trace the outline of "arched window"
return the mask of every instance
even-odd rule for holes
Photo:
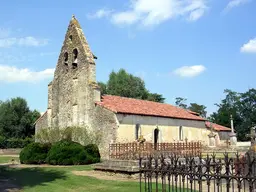
[[[73,51],[73,58],[72,67],[73,69],[77,68],[77,63],[78,63],[77,59],[78,55],[78,51],[79,50],[75,49]]]
[[[140,124],[136,124],[135,129],[135,140],[138,140],[139,139],[140,129]]]
[[[69,37],[69,38],[71,42],[73,38],[71,34]]]
[[[179,140],[182,141],[183,139],[183,127],[181,125],[179,128]]]
[[[64,54],[64,64],[67,65],[68,65],[68,53],[66,51]]]

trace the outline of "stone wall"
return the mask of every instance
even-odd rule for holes
[[[91,51],[81,28],[77,20],[73,17],[70,22],[58,60],[53,81],[48,86],[48,118],[47,127],[58,127],[60,128],[70,126],[79,126],[90,125],[90,118],[94,113],[95,101],[95,97],[97,86],[96,80],[94,56]],[[37,128],[42,127],[41,118],[36,125]]]
[[[220,138],[220,140],[229,140],[230,138],[229,134],[232,132],[229,131],[219,131],[218,134]]]
[[[48,115],[46,111],[37,121],[35,125],[35,134],[39,131],[41,130],[39,129],[46,128],[48,127]]]
[[[52,127],[64,128],[70,126],[79,126],[83,127],[86,126],[92,129],[91,131],[99,132],[103,133],[103,141],[100,147],[101,154],[104,158],[108,157],[108,151],[109,143],[115,142],[117,123],[116,117],[114,113],[95,105],[95,102],[100,101],[100,95],[99,88],[96,82],[96,76],[94,56],[90,50],[88,43],[78,22],[73,16],[68,27],[58,60],[54,75],[54,79],[48,84],[48,106],[47,113],[36,122],[36,131],[40,130],[41,128]]]
[[[106,109],[101,107],[102,106],[97,106],[95,109],[94,114],[92,118],[92,122],[91,125],[93,128],[95,132],[99,132],[101,134],[102,138],[102,139],[100,146],[99,145],[100,153],[103,159],[108,159],[109,157],[109,144],[111,143],[115,143],[117,140],[117,128],[118,128],[117,124],[117,120],[116,115],[112,112]]]

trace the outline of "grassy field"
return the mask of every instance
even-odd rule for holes
[[[138,182],[123,182],[113,181],[99,180],[91,177],[81,176],[76,176],[70,171],[75,170],[90,170],[90,166],[75,166],[77,167],[63,168],[27,168],[17,169],[19,168],[5,169],[2,174],[7,178],[11,179],[16,184],[22,188],[22,191],[27,192],[62,192],[84,191],[95,192],[101,191],[104,192],[116,192],[120,191],[127,192],[139,191],[139,186]]]
[[[92,177],[84,176],[78,176],[73,174],[72,171],[79,171],[92,170],[91,166],[71,166],[69,167],[56,167],[52,168],[48,167],[38,168],[14,168],[0,167],[0,179],[8,179],[12,183],[20,187],[22,192],[74,192],[72,191],[82,192],[86,191],[91,192],[128,192],[135,192],[139,191],[139,182],[128,182],[100,180]],[[0,156],[0,161],[3,163],[7,163],[12,157],[8,158]]]
[[[3,163],[11,163],[12,161],[13,160],[17,162],[19,162],[19,158],[15,156],[16,157],[10,156],[1,156],[0,154],[0,164]]]
[[[111,180],[105,180],[97,179],[93,177],[85,176],[79,176],[72,173],[72,171],[90,171],[92,170],[91,166],[82,166],[56,167],[16,168],[12,168],[5,166],[0,166],[0,191],[4,189],[1,186],[1,180],[8,180],[9,183],[20,188],[20,191],[25,192],[82,192],[86,191],[91,192],[139,192],[139,181],[130,181],[130,182]],[[9,162],[13,157],[6,157],[0,156],[0,162],[5,163]],[[156,188],[153,184],[153,190]]]

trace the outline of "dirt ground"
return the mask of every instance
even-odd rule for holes
[[[128,175],[113,173],[109,172],[97,171],[72,171],[73,174],[80,176],[87,176],[92,177],[103,180],[110,180],[127,181],[138,181],[138,175]]]

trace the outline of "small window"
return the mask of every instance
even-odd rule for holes
[[[140,124],[136,124],[135,129],[135,140],[138,140],[139,139],[140,129]]]
[[[66,73],[68,70],[68,53],[66,51],[64,54],[64,62]]]
[[[75,49],[73,51],[73,58],[72,67],[73,69],[77,68],[78,63],[77,59],[78,55],[78,51],[79,50]]]
[[[70,41],[72,41],[72,37],[73,38],[71,34],[69,37]]]
[[[179,128],[179,140],[182,141],[183,141],[183,127],[181,125]]]
[[[67,65],[68,65],[68,53],[66,51],[64,54],[64,64]]]

